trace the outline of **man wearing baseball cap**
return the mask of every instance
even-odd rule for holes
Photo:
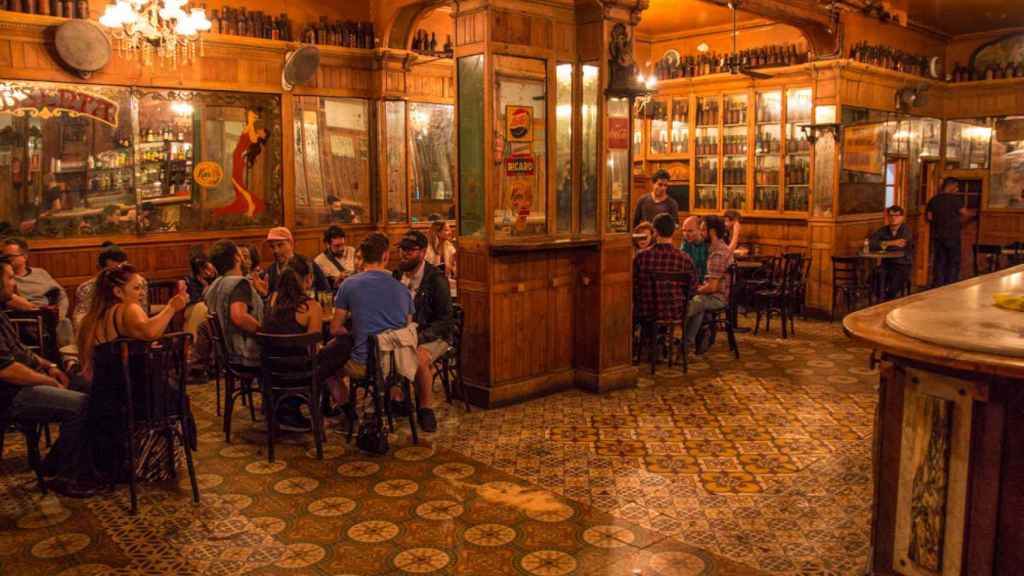
[[[433,365],[436,360],[448,350],[454,321],[448,280],[441,270],[424,260],[429,239],[419,230],[411,230],[405,234],[399,242],[400,258],[398,269],[393,273],[394,277],[409,289],[413,297],[414,307],[414,320],[418,326],[418,355],[419,367],[416,374],[416,382],[418,406],[417,419],[421,428],[427,432],[435,432],[437,427],[436,419],[432,406]]]
[[[286,227],[274,227],[269,230],[266,240],[272,251],[274,258],[274,262],[267,271],[268,294],[263,296],[268,296],[276,291],[277,283],[281,270],[295,254],[294,249],[294,241],[291,231]],[[314,275],[313,288],[316,292],[332,292],[330,284],[319,267],[313,266]]]

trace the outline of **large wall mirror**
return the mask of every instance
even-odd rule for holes
[[[153,91],[127,88],[27,82],[5,84],[0,95],[0,190],[9,201],[0,206],[0,224],[6,231],[34,237],[62,237],[165,232],[274,225],[282,221],[280,99],[267,95],[209,92]]]
[[[424,222],[434,220],[455,218],[453,178],[455,157],[454,132],[454,105],[412,102],[408,106],[408,126],[411,209],[410,216],[412,222]]]
[[[295,98],[295,184],[296,227],[320,227],[332,223],[366,223],[371,221],[371,187],[369,154],[370,144],[370,123],[368,101],[361,99],[324,98],[308,96]]]

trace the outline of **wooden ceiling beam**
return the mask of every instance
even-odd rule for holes
[[[838,31],[838,14],[816,3],[803,0],[730,0],[700,0],[719,6],[729,7],[730,2],[736,8],[780,23],[789,25],[800,30],[806,39],[810,49],[818,59],[837,57],[840,51],[840,41]]]

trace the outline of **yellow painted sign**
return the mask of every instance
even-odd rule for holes
[[[193,174],[194,181],[201,187],[206,188],[214,188],[220,184],[224,176],[223,170],[218,163],[211,161],[204,161],[197,164],[194,169]]]

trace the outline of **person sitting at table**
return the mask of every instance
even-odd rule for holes
[[[287,227],[276,227],[269,230],[266,240],[272,251],[275,260],[267,271],[268,290],[271,295],[276,290],[276,286],[281,269],[285,267],[290,259],[295,255],[294,248],[294,242],[292,234]],[[314,276],[313,289],[317,292],[333,292],[329,282],[319,267],[314,267]]]
[[[725,236],[721,240],[727,244],[731,252],[735,252],[740,242],[741,230],[741,217],[739,211],[732,209],[724,211],[724,221],[726,228]]]
[[[721,217],[713,215],[705,217],[702,226],[705,231],[710,248],[707,263],[707,274],[704,282],[697,287],[695,296],[691,299],[687,312],[685,331],[687,345],[693,347],[702,323],[705,312],[722,309],[727,305],[731,286],[731,279],[728,271],[733,262],[733,255],[731,249],[722,239],[726,233],[726,225]]]
[[[73,454],[83,434],[89,397],[81,391],[82,383],[77,380],[72,386],[72,379],[52,363],[27,349],[20,340],[19,334],[0,305],[0,419],[6,422],[34,422],[44,424],[55,421],[61,423],[59,436],[50,452],[55,457],[59,454]],[[14,294],[16,284],[12,265],[9,258],[0,256],[0,304],[4,306]],[[8,432],[0,429],[0,434]]]
[[[424,257],[427,262],[441,270],[447,277],[455,278],[455,261],[456,249],[451,240],[452,230],[447,220],[438,220],[433,222],[427,230],[426,237],[428,243]]]
[[[269,293],[269,288],[266,276],[266,272],[261,266],[261,256],[258,246],[251,244],[239,246],[240,254],[243,260],[243,269],[248,271],[247,276],[252,284],[253,288],[263,297],[267,297]]]
[[[655,233],[654,228],[650,222],[644,221],[635,226],[632,233],[632,240],[635,250],[634,257],[648,250],[653,246]]]
[[[634,227],[645,221],[653,223],[654,218],[661,213],[666,213],[671,217],[674,223],[678,223],[678,214],[679,210],[677,202],[667,194],[670,177],[668,171],[661,169],[654,173],[652,177],[652,188],[650,194],[646,194],[639,199],[634,210]]]
[[[184,309],[188,299],[185,291],[179,291],[158,314],[150,318],[141,305],[145,284],[141,275],[127,263],[100,271],[90,308],[82,320],[77,339],[82,380],[88,384],[89,396],[85,433],[81,435],[77,446],[50,452],[47,459],[47,468],[57,474],[51,484],[58,493],[74,497],[89,496],[113,483],[124,481],[128,442],[122,405],[122,370],[119,350],[112,343],[123,338],[150,341],[162,336],[176,313]],[[162,470],[166,466],[162,457],[137,464],[142,468],[156,467]]]
[[[672,245],[676,224],[669,214],[659,214],[654,218],[653,227],[656,232],[656,241],[651,248],[637,255],[634,259],[634,277],[633,286],[635,307],[634,314],[637,319],[649,320],[683,319],[685,312],[682,308],[685,297],[682,286],[678,283],[673,283],[666,294],[660,290],[655,294],[654,274],[662,272],[685,273],[691,276],[690,284],[692,287],[695,269],[691,258],[684,252],[677,249]],[[654,309],[657,300],[658,309]]]
[[[227,350],[229,363],[246,368],[256,374],[261,364],[261,349],[256,334],[260,331],[264,315],[264,301],[249,279],[249,270],[245,267],[240,248],[232,240],[218,240],[211,248],[209,258],[220,275],[208,288],[204,297],[209,310],[217,315]],[[300,402],[287,400],[280,405],[277,419],[282,430],[304,432],[311,429],[310,421],[299,410]]]
[[[72,318],[73,324],[76,329],[80,326],[82,320],[90,308],[94,295],[97,277],[95,276],[85,281],[76,288]],[[112,242],[106,240],[101,246],[101,251],[97,260],[98,274],[104,270],[115,268],[128,260],[128,255],[124,250]],[[148,310],[148,293],[144,291],[141,302],[143,309]]]
[[[340,337],[350,336],[352,344],[350,356],[337,358],[336,362],[344,367],[344,374],[350,377],[359,378],[365,377],[368,354],[368,338],[386,331],[403,328],[412,320],[413,300],[409,289],[396,280],[387,266],[389,261],[389,242],[386,235],[375,232],[368,235],[359,246],[358,253],[362,263],[362,271],[347,278],[341,285],[336,295],[330,329],[336,340]],[[351,330],[345,327],[347,320],[351,320]],[[343,383],[340,392],[347,394]]]
[[[699,216],[691,215],[684,220],[682,227],[683,235],[684,239],[680,248],[684,252],[690,257],[694,265],[697,276],[696,280],[698,284],[703,282],[707,273],[708,245],[704,238],[701,228],[702,220]]]
[[[429,244],[428,237],[415,229],[405,234],[399,243],[400,253],[400,264],[392,276],[408,288],[413,297],[414,319],[417,325],[418,343],[417,353],[419,365],[416,375],[417,419],[421,428],[426,432],[435,432],[437,428],[436,417],[432,408],[432,388],[434,377],[434,363],[449,349],[453,323],[453,313],[449,284],[443,272],[425,259]]]
[[[8,306],[13,309],[32,310],[55,305],[58,314],[57,335],[58,346],[70,345],[74,339],[73,325],[67,315],[69,310],[69,299],[64,289],[48,272],[41,268],[29,266],[29,246],[26,240],[20,237],[9,237],[4,240],[3,254],[9,257],[14,271],[18,294],[21,298],[16,297],[9,300]]]
[[[869,246],[872,251],[901,252],[900,258],[887,258],[882,261],[883,275],[886,284],[880,287],[886,300],[896,298],[909,280],[912,266],[913,242],[911,231],[904,221],[905,217],[902,207],[894,205],[887,208],[888,223],[875,231],[869,238]]]
[[[330,225],[323,235],[324,251],[315,257],[313,263],[327,279],[331,286],[336,290],[344,279],[355,272],[355,248],[346,245],[346,233],[340,226]]]

